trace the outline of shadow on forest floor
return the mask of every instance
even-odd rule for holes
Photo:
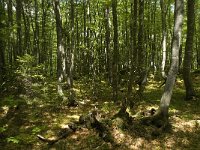
[[[0,149],[14,150],[19,149],[25,150],[30,149],[38,150],[39,149],[54,149],[58,150],[73,149],[151,149],[200,149],[200,145],[199,141],[200,137],[200,101],[198,100],[189,102],[184,100],[184,90],[182,78],[178,78],[175,86],[170,108],[170,118],[171,128],[165,132],[159,133],[159,129],[153,126],[145,126],[140,123],[139,119],[133,119],[133,125],[129,125],[119,124],[120,120],[115,121],[111,120],[112,116],[118,112],[119,106],[110,101],[111,97],[111,88],[105,81],[99,81],[93,84],[93,82],[85,79],[75,82],[76,99],[80,106],[73,108],[68,108],[65,101],[60,100],[56,93],[56,83],[52,82],[48,82],[44,84],[33,84],[31,88],[37,93],[33,96],[22,95],[16,96],[9,95],[1,98],[0,103]],[[111,144],[104,141],[100,138],[94,130],[89,130],[86,128],[82,128],[73,134],[64,139],[61,140],[53,145],[48,145],[38,140],[36,136],[38,133],[43,135],[46,137],[54,137],[61,129],[66,127],[67,124],[78,120],[80,115],[85,114],[94,109],[97,109],[101,117],[101,121],[106,123],[111,133],[114,141],[119,145],[115,147]],[[137,101],[134,107],[134,110],[129,110],[131,115],[139,114],[141,111],[148,110],[151,108],[157,108],[161,97],[163,88],[159,88],[160,82],[150,79],[145,91],[143,100]],[[198,93],[200,92],[199,85],[200,80],[199,75],[194,75],[194,84]],[[120,98],[124,98],[124,93],[121,93]],[[67,91],[65,94],[68,95]]]

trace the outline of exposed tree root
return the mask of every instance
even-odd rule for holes
[[[96,118],[97,112],[93,111],[94,112],[91,112],[86,115],[84,115],[80,116],[79,121],[74,123],[70,125],[68,125],[68,128],[67,128],[61,132],[60,136],[54,139],[50,139],[46,138],[41,135],[37,135],[37,136],[41,141],[46,142],[50,145],[54,144],[55,143],[64,138],[65,138],[74,133],[81,127],[85,127],[89,129],[95,129],[99,136],[106,142],[111,142],[109,143],[114,144],[113,138],[112,138],[111,134],[105,125],[97,120]]]
[[[96,111],[92,111],[86,115],[82,115],[79,117],[79,121],[72,123],[74,124],[69,124],[67,128],[60,132],[59,136],[54,139],[50,138],[46,138],[41,135],[37,135],[37,136],[41,141],[46,142],[50,145],[51,145],[57,142],[62,139],[67,137],[72,134],[73,134],[79,129],[82,127],[90,129],[95,129],[100,138],[101,137],[105,142],[109,142],[114,146],[118,145],[114,142],[114,140],[107,126],[103,123],[97,120],[96,116],[98,115]],[[142,118],[139,119],[139,121],[142,125],[146,125],[148,126],[152,125],[156,127],[155,130],[153,130],[151,135],[154,137],[160,135],[169,125],[168,119],[164,118],[160,112],[155,110],[153,107],[151,110],[144,111],[139,114]],[[126,107],[122,107],[117,114],[116,114],[111,118],[114,119],[121,118],[123,122],[123,127],[129,128],[134,130],[134,118],[130,116],[128,112],[126,111]]]
[[[52,145],[62,139],[65,138],[73,133],[77,130],[77,126],[75,125],[68,125],[68,128],[66,128],[62,131],[61,131],[59,136],[58,137],[54,139],[50,139],[46,138],[41,135],[37,135],[37,136],[41,141],[46,142],[50,145]]]
[[[167,129],[169,126],[170,128],[170,126],[169,122],[168,117],[164,117],[162,113],[159,110],[155,111],[155,109],[151,108],[153,109],[149,110],[149,115],[145,116],[141,119],[141,123],[145,125],[155,125],[153,126],[157,127],[158,131],[162,132],[163,131]],[[155,132],[152,134],[156,134]]]

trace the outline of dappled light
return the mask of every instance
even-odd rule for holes
[[[113,116],[120,109],[117,105],[107,99],[99,98],[98,102],[94,99],[92,94],[89,90],[89,83],[87,86],[81,87],[86,81],[77,82],[75,86],[77,94],[80,90],[85,91],[80,95],[80,99],[78,98],[79,108],[69,108],[64,106],[63,102],[52,103],[52,98],[45,96],[41,99],[40,96],[46,94],[41,90],[37,89],[36,93],[38,93],[33,100],[25,96],[20,96],[22,100],[27,102],[21,105],[10,108],[10,103],[13,103],[11,98],[9,104],[6,104],[8,98],[2,99],[1,102],[1,114],[2,121],[1,136],[13,137],[13,139],[7,139],[9,145],[3,145],[9,149],[13,147],[21,147],[17,143],[32,144],[32,149],[39,149],[43,148],[46,149],[45,143],[40,142],[36,137],[38,133],[43,134],[47,138],[53,140],[57,138],[57,135],[60,130],[68,128],[68,124],[78,121],[80,116],[87,113],[93,109],[99,111],[99,119],[106,122],[114,141],[118,145],[115,149],[139,149],[143,148],[147,149],[152,148],[180,148],[195,147],[199,145],[196,139],[200,136],[198,134],[200,131],[199,109],[196,109],[196,105],[199,105],[199,102],[189,102],[179,99],[179,97],[184,97],[184,93],[178,89],[183,87],[183,82],[177,83],[181,85],[175,87],[174,96],[170,110],[170,122],[172,126],[170,130],[162,133],[154,126],[148,126],[140,124],[140,118],[144,117],[142,113],[148,110],[157,109],[159,104],[159,99],[162,89],[151,87],[156,87],[161,83],[152,79],[151,79],[145,89],[145,99],[138,101],[133,110],[128,107],[127,111],[133,118],[133,124],[129,126],[123,120],[115,118],[112,122],[109,118]],[[89,146],[93,148],[97,146],[101,149],[107,148],[109,149],[114,146],[101,140],[95,132],[86,128],[81,128],[75,133],[53,145],[52,147],[58,147],[63,144],[67,147],[80,148],[85,148]],[[47,87],[46,95],[50,93],[53,94],[52,89],[48,87],[53,85],[51,82]],[[14,114],[9,117],[9,109],[14,109]],[[23,119],[20,121],[14,122],[15,117]],[[12,117],[14,120],[9,121],[7,125],[6,121]],[[12,128],[15,127],[15,132],[12,133]],[[107,86],[102,90],[107,90]],[[180,145],[176,144],[178,143],[183,143]],[[155,93],[160,93],[159,96]],[[104,85],[104,82],[100,83]],[[106,95],[102,96],[106,98]]]
[[[163,150],[167,149],[178,150],[200,150],[200,27],[200,17],[199,13],[200,1],[194,0],[157,0],[76,0],[0,0],[0,150]]]

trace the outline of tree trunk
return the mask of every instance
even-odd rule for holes
[[[73,86],[73,82],[74,66],[75,48],[74,39],[75,41],[74,34],[74,21],[75,15],[74,10],[75,12],[74,7],[74,3],[73,1],[75,0],[70,0],[71,9],[70,13],[71,29],[70,28],[71,33],[70,36],[71,34],[70,39],[71,40],[70,47],[70,64],[69,69],[68,82],[70,89],[70,101],[74,101],[74,98],[75,94],[74,96]]]
[[[22,56],[22,25],[21,27],[22,21],[21,17],[22,13],[22,0],[16,0],[16,13],[17,29],[17,40],[16,51],[14,57],[15,61],[17,58],[17,56]]]
[[[64,45],[63,34],[62,30],[63,30],[62,24],[62,20],[60,12],[60,6],[59,2],[61,1],[57,0],[54,0],[54,10],[56,22],[57,39],[57,70],[58,86],[58,94],[61,96],[63,96],[62,83],[64,78],[65,66],[65,58]]]
[[[189,100],[193,98],[196,95],[194,90],[191,78],[191,74],[190,71],[191,71],[193,48],[194,31],[195,19],[195,14],[194,10],[195,6],[195,1],[188,0],[187,3],[187,37],[186,41],[185,52],[183,66],[183,77],[186,90],[186,99]]]
[[[46,22],[47,16],[47,10],[49,7],[49,6],[46,2],[45,4],[45,0],[42,0],[42,32],[41,30],[42,34],[42,39],[43,37],[41,45],[41,50],[39,56],[40,56],[39,59],[39,63],[45,64],[45,73],[47,72],[47,68],[48,68],[47,64],[46,60],[47,62],[47,46],[46,42],[47,44],[47,40],[46,36],[47,38],[46,28],[46,24],[47,20]]]
[[[139,0],[139,13],[138,17],[139,21],[138,32],[138,73],[140,77],[139,78],[138,82],[137,82],[139,86],[139,88],[138,92],[139,92],[141,96],[144,90],[146,81],[145,81],[147,71],[146,73],[146,53],[144,45],[144,0]]]
[[[84,45],[86,48],[86,22],[87,24],[86,20],[86,16],[87,18],[86,13],[87,9],[85,8],[87,7],[86,0],[83,0],[83,21],[84,35]]]
[[[199,40],[198,45],[198,49],[196,50],[197,52],[197,59],[196,57],[197,61],[197,69],[200,69],[200,37],[199,39],[198,42]]]
[[[183,20],[184,6],[184,0],[175,0],[175,8],[174,13],[175,15],[173,35],[172,44],[172,58],[171,65],[167,78],[163,94],[160,102],[160,106],[158,112],[163,118],[164,120],[168,120],[168,111],[172,95],[173,89],[175,82],[176,76],[178,72],[179,62],[179,52],[181,41],[181,33]]]
[[[112,9],[113,21],[114,35],[113,39],[114,47],[113,54],[112,71],[113,79],[112,83],[113,93],[113,100],[116,101],[118,100],[118,70],[119,58],[118,41],[118,29],[117,12],[117,0],[112,0]]]
[[[111,59],[110,46],[110,24],[109,26],[110,22],[110,20],[109,16],[110,18],[110,12],[109,7],[110,6],[106,5],[105,14],[105,45],[106,61],[106,71],[108,75],[108,79],[110,83],[112,82],[112,78],[111,71],[112,67],[111,66],[111,61],[110,57]]]
[[[167,56],[166,51],[167,39],[166,24],[166,20],[167,10],[166,5],[164,1],[165,0],[160,0],[161,11],[162,27],[162,56],[161,71],[162,77],[165,81],[167,77],[167,76],[165,72],[166,56]]]
[[[130,45],[131,51],[130,49],[131,65],[131,70],[129,78],[128,91],[128,98],[130,98],[132,92],[132,88],[133,80],[135,76],[134,71],[135,73],[136,68],[137,64],[136,66],[137,60],[137,39],[136,41],[137,37],[137,10],[138,0],[134,0],[134,5],[132,2],[131,5],[131,15],[130,32],[130,43],[131,47]]]
[[[139,29],[138,34],[138,60],[141,62],[137,64],[140,65],[138,66],[139,68],[139,72],[142,72],[145,68],[145,57],[144,42],[144,0],[139,0],[139,27],[138,31]]]
[[[38,5],[38,0],[34,0],[35,10],[35,26],[34,41],[34,56],[36,57],[37,63],[39,59],[37,59],[41,56],[39,56],[40,52],[39,54],[40,50],[39,43],[39,21],[38,14],[39,10]]]
[[[198,48],[196,50],[197,55],[196,56],[197,65],[197,69],[200,69],[200,33],[199,35],[200,32],[200,15],[198,18],[198,25],[197,25],[199,28],[195,30],[197,31],[195,32],[198,32],[198,34],[196,34],[197,38],[196,42],[197,41],[199,42],[196,43]]]
[[[5,26],[6,28],[4,21],[6,20],[2,19],[0,21],[0,91],[1,89],[1,85],[2,85],[5,72],[5,44],[4,44],[5,42],[3,37],[5,37],[4,33],[5,29]],[[0,18],[5,18],[5,7],[2,1],[0,3]]]
[[[13,0],[9,0],[8,3],[8,7],[7,11],[8,15],[8,26],[9,30],[8,28],[9,32],[8,45],[8,55],[9,63],[11,66],[12,68],[13,56],[13,48],[14,44],[13,39],[14,41],[13,32],[13,13],[12,6],[13,8],[12,1]]]
[[[86,40],[87,50],[88,50],[86,54],[87,66],[87,74],[92,75],[92,54],[91,50],[92,52],[91,44],[92,46],[91,39],[91,18],[92,20],[91,15],[91,8],[90,4],[91,5],[89,0],[87,2],[87,16],[86,14],[87,18],[87,24],[88,22],[87,27],[86,34],[87,32],[86,36]]]
[[[152,32],[150,36],[152,36],[151,39],[151,65],[153,73],[154,74],[157,69],[157,67],[156,69],[158,59],[157,55],[158,57],[157,52],[158,51],[157,48],[156,44],[157,46],[156,40],[157,42],[157,35],[156,30],[157,32],[156,23],[156,16],[157,12],[156,14],[157,8],[157,0],[154,2],[153,8],[152,6],[151,11],[153,11],[151,18],[152,18],[151,22],[153,26],[152,29],[152,31],[150,32]]]
[[[80,21],[78,17],[79,11],[80,10],[76,9],[76,17],[75,15],[76,21],[75,19],[76,25],[75,24],[76,30],[76,45],[75,43],[76,54],[75,61],[76,61],[78,65],[77,64],[75,71],[76,69],[77,76],[78,74],[81,69],[80,70],[81,67],[79,63],[81,59],[80,58],[80,44],[81,46],[80,41],[81,41],[80,38],[81,37],[79,32],[81,32],[82,33],[79,28],[81,28],[78,26],[82,23],[78,21]],[[76,4],[78,4],[78,0],[76,0]]]
[[[30,54],[30,26],[29,19],[26,15],[25,9],[27,8],[22,7],[23,12],[22,10],[23,17],[24,23],[25,32],[24,30],[25,34],[24,32],[26,38],[24,38],[24,52],[28,54]]]
[[[49,35],[48,42],[49,46],[50,44],[49,49],[49,74],[52,78],[53,74],[53,45],[51,40],[53,37],[53,35],[51,34],[53,34],[51,30]]]

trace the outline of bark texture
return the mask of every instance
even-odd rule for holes
[[[195,93],[192,82],[191,77],[191,72],[190,74],[191,68],[192,58],[193,50],[193,46],[194,32],[195,18],[195,14],[194,10],[195,6],[195,1],[188,0],[187,3],[187,37],[186,41],[185,52],[183,66],[183,77],[186,90],[186,99],[188,100],[192,99],[195,95]]]
[[[172,95],[173,89],[175,82],[176,76],[178,72],[179,62],[179,52],[181,40],[181,33],[183,21],[184,7],[184,0],[175,0],[175,16],[173,33],[172,46],[172,60],[171,65],[166,82],[163,95],[162,96],[160,103],[159,111],[158,112],[162,115],[163,119],[168,119],[168,111]]]
[[[65,68],[65,58],[64,45],[63,36],[62,29],[63,31],[62,24],[62,19],[60,13],[60,11],[59,0],[54,0],[54,8],[56,23],[57,39],[57,70],[58,86],[58,94],[61,96],[63,96],[62,83],[64,78]]]
[[[112,10],[114,31],[113,44],[114,42],[113,58],[113,62],[111,63],[113,63],[112,67],[113,79],[112,83],[113,91],[113,100],[116,101],[117,101],[118,97],[118,68],[119,58],[118,41],[118,29],[117,12],[117,0],[112,0],[112,9],[114,10]]]
[[[164,1],[165,0],[160,0],[161,11],[162,27],[162,61],[161,68],[161,72],[163,79],[165,79],[166,81],[167,76],[165,72],[166,56],[167,56],[166,51],[167,38],[166,25],[166,20],[167,10],[166,5]]]

